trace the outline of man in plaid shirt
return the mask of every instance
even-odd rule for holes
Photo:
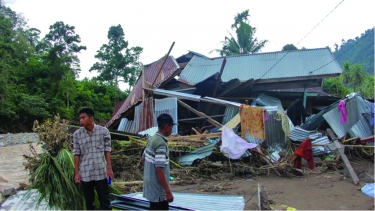
[[[110,134],[107,128],[95,124],[93,120],[94,118],[94,111],[90,108],[82,108],[79,113],[80,124],[83,126],[73,134],[73,150],[75,169],[75,182],[80,184],[81,182],[87,210],[94,210],[94,188],[96,189],[98,196],[101,210],[111,210],[110,206],[109,193],[107,178],[113,179],[113,171],[112,171],[110,155],[111,149],[111,141]]]

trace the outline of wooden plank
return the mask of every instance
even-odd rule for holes
[[[201,135],[201,133],[196,130],[196,129],[192,127],[192,129],[197,135]]]
[[[195,120],[206,119],[206,117],[193,117],[195,118],[180,119],[177,121],[188,121]],[[225,117],[225,115],[215,115],[211,116],[208,116],[212,118]]]
[[[197,115],[201,117],[205,117],[209,120],[206,120],[213,125],[219,128],[223,126],[222,125],[216,121],[205,114],[196,110],[183,102],[180,100],[178,100],[178,103],[184,107]]]
[[[168,58],[171,51],[175,43],[176,42],[173,42],[166,56],[165,57],[165,58],[158,72],[158,73],[155,78],[152,84],[152,87],[154,87],[154,84],[156,81],[165,63]]]
[[[237,115],[230,120],[230,121],[225,124],[225,127],[232,129],[239,125],[241,122],[240,116],[238,113]],[[220,128],[219,131],[222,131],[222,128]]]
[[[337,138],[331,129],[327,129],[327,132],[331,139],[334,143],[339,152],[340,155],[342,160],[343,160],[350,174],[354,184],[357,185],[359,184],[359,180],[347,157],[345,154],[344,150],[345,148],[339,143]]]
[[[221,137],[222,132],[218,133],[204,134],[196,135],[184,136],[170,137],[169,136],[168,141],[178,140],[189,139],[199,139],[203,137],[207,138],[220,137]]]

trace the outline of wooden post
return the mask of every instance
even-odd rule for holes
[[[221,67],[221,70],[220,68],[218,79],[217,78],[216,82],[212,96],[212,97],[216,97],[216,93],[220,82],[221,80],[222,73],[226,63],[226,57],[224,57]],[[207,108],[206,113],[208,115],[210,115],[211,107],[212,109],[212,104],[209,104]]]
[[[336,147],[338,150],[342,160],[343,160],[350,174],[354,184],[357,185],[359,184],[359,180],[347,157],[346,154],[345,156],[344,147],[338,142],[338,138],[335,135],[331,129],[327,129],[327,132],[329,136],[332,140],[336,146]]]
[[[142,66],[142,79],[141,77],[142,81],[142,94],[143,96],[142,101],[146,100],[145,99],[145,92],[146,92],[144,88],[146,88],[145,85],[145,72],[143,64]]]
[[[169,50],[166,56],[165,57],[163,62],[158,72],[158,73],[155,78],[152,84],[152,87],[154,87],[154,84],[158,77],[166,61],[167,60],[170,53],[175,43],[174,41],[172,44],[172,45]]]

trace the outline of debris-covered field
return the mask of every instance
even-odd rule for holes
[[[246,203],[245,209],[256,209],[257,205],[257,196],[251,197],[257,189],[258,183],[263,185],[268,195],[269,200],[277,204],[282,204],[290,206],[300,210],[322,209],[331,210],[347,209],[374,210],[373,198],[364,195],[358,188],[362,187],[370,179],[364,174],[374,175],[374,164],[368,160],[359,158],[354,156],[349,158],[360,179],[360,185],[354,186],[349,175],[345,175],[345,170],[328,170],[324,173],[324,169],[318,167],[316,170],[305,174],[301,177],[280,177],[271,172],[268,176],[264,174],[256,176],[248,175],[237,176],[233,178],[225,177],[225,174],[215,174],[201,178],[197,177],[198,173],[193,173],[193,170],[178,170],[178,168],[173,168],[171,175],[176,179],[173,181],[185,181],[172,186],[172,190],[178,192],[206,193],[230,195],[243,195]],[[0,163],[2,163],[0,171],[0,190],[3,191],[8,188],[14,187],[17,188],[21,182],[27,183],[28,177],[23,165],[24,161],[22,157],[23,153],[28,153],[29,149],[29,144],[15,145],[17,146],[0,147]],[[141,191],[143,185],[139,184],[133,185],[120,185],[125,193],[137,191]],[[132,181],[136,181],[141,180],[128,168],[123,175],[129,180],[133,177]],[[139,169],[138,162],[134,157],[134,168]],[[117,177],[121,178],[119,171],[115,171]],[[118,166],[130,167],[124,164]],[[336,165],[343,165],[339,161]],[[188,174],[180,174],[185,171]],[[116,180],[119,181],[126,179],[125,178]],[[307,166],[302,165],[305,170]],[[123,162],[130,162],[124,159]],[[139,170],[140,176],[143,176]]]

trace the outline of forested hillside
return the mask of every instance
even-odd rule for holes
[[[110,120],[115,103],[126,99],[128,93],[122,91],[117,88],[118,81],[126,81],[132,87],[140,71],[141,64],[137,61],[142,51],[141,47],[127,49],[128,43],[124,38],[124,33],[120,25],[111,27],[108,33],[109,44],[104,44],[95,57],[101,61],[93,65],[92,70],[96,70],[100,73],[99,77],[91,79],[77,80],[81,70],[78,54],[86,50],[86,47],[81,45],[81,38],[75,31],[75,27],[61,21],[51,24],[49,31],[42,39],[40,35],[40,30],[28,26],[23,16],[4,6],[0,6],[0,133],[30,130],[35,119],[41,121],[58,113],[63,118],[70,120],[77,119],[77,112],[83,106],[89,106],[94,108],[97,122]],[[108,68],[111,66],[116,68]]]
[[[341,45],[335,44],[335,49],[333,53],[335,57],[339,57],[337,60],[341,66],[346,61],[353,63],[361,64],[366,71],[371,74],[374,74],[374,29],[368,29],[359,37],[353,38],[355,39],[350,39],[346,41],[343,39]],[[349,48],[350,50],[346,52]]]

